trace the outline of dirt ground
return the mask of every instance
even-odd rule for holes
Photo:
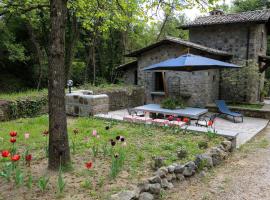
[[[163,199],[170,200],[168,199],[175,200],[270,200],[270,150],[269,146],[270,140],[270,125],[264,131],[250,142],[234,152],[232,156],[221,165],[213,170],[208,171],[204,177],[201,176],[193,178],[177,186],[172,190],[166,192]]]

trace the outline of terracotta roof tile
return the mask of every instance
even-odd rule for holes
[[[203,17],[199,17],[197,18],[192,22],[186,24],[180,27],[181,28],[186,29],[192,27],[205,26],[210,25],[225,24],[244,23],[249,23],[258,22],[265,23],[269,21],[270,17],[270,9],[266,9],[264,10],[260,10],[252,11],[237,13],[230,14],[216,15],[212,15]]]
[[[211,54],[223,56],[232,56],[232,54],[228,53],[229,52],[219,50],[212,48],[211,48],[198,44],[178,38],[174,37],[166,37],[166,38],[156,43],[150,45],[141,49],[137,50],[126,55],[126,56],[131,57],[136,57],[141,54],[152,49],[157,47],[163,44],[170,43],[175,43],[184,46],[207,52]]]

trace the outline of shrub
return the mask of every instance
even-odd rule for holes
[[[169,109],[184,108],[185,106],[184,104],[181,100],[177,100],[169,97],[169,98],[164,99],[161,103],[161,107],[164,108]]]

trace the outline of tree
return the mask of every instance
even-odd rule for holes
[[[235,0],[233,3],[233,11],[240,12],[256,10],[258,10],[266,8],[270,8],[270,4],[269,0]]]
[[[50,0],[50,31],[49,62],[49,69],[48,78],[49,82],[48,87],[49,109],[49,160],[48,167],[53,170],[58,169],[60,165],[70,165],[70,153],[68,140],[66,115],[65,108],[65,34],[67,7],[67,0]]]

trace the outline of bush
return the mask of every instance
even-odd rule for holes
[[[181,100],[177,100],[169,97],[169,98],[164,99],[161,103],[161,107],[164,108],[169,109],[184,108],[185,106],[184,104]]]
[[[43,96],[34,100],[30,99],[19,100],[13,101],[9,104],[9,108],[10,112],[9,113],[9,117],[12,119],[14,119],[22,117],[33,117],[46,112],[45,108],[47,104],[48,100],[47,101],[47,96]]]

